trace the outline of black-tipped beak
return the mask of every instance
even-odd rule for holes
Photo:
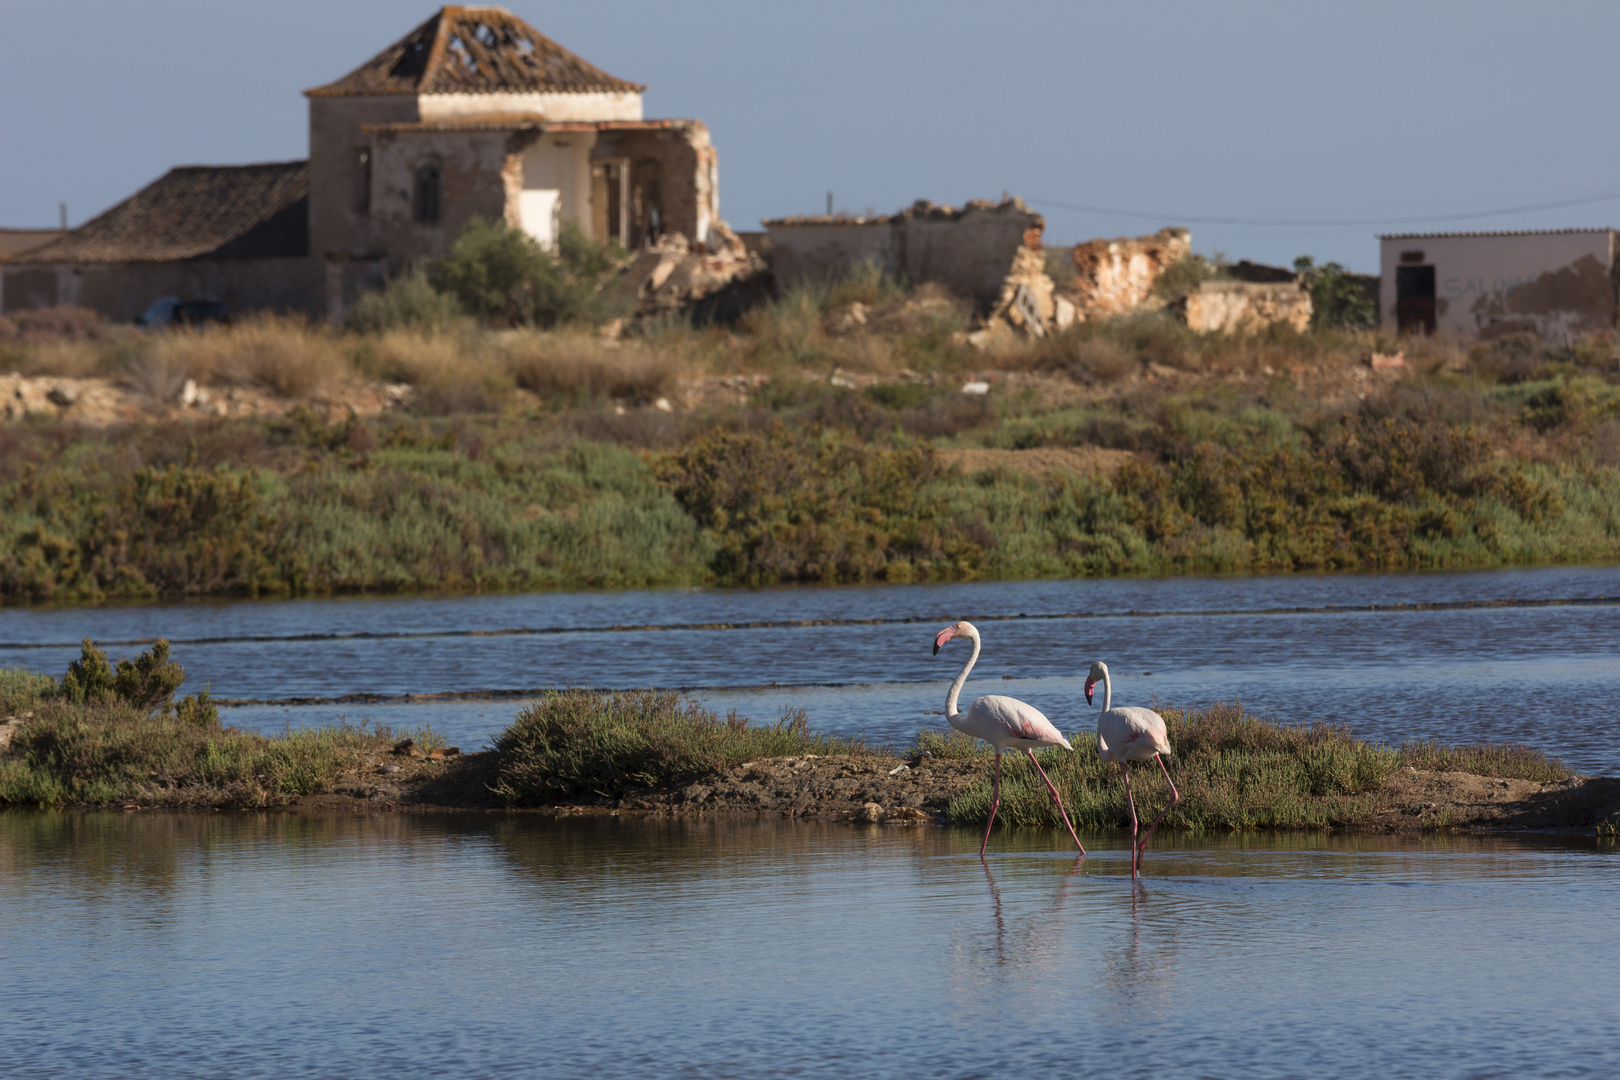
[[[1092,690],[1088,688],[1085,692],[1086,702],[1087,700],[1088,708],[1092,703],[1093,694]]]
[[[933,655],[937,655],[940,650],[940,644],[936,641],[933,646],[932,651]]]

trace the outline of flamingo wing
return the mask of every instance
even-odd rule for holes
[[[1102,714],[1098,721],[1099,755],[1106,761],[1150,759],[1154,753],[1167,755],[1171,753],[1166,724],[1161,716],[1153,710],[1137,707],[1116,707]]]
[[[1068,741],[1042,712],[1025,702],[1001,695],[986,695],[975,700],[970,707],[967,719],[973,735],[999,746],[1008,745],[1014,740],[1069,747]]]

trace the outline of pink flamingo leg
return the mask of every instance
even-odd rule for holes
[[[1047,787],[1073,840],[1076,844],[1082,857],[1086,854],[1085,850],[1078,837],[1066,813],[1057,790],[1034,756],[1032,750],[1026,748],[1026,754],[1041,776]]]
[[[1137,862],[1140,863],[1141,856],[1145,853],[1145,848],[1154,831],[1167,814],[1179,801],[1179,793],[1170,777],[1161,755],[1155,754],[1154,759],[1160,766],[1170,787],[1172,797],[1170,801],[1154,822],[1140,842],[1138,849]]]
[[[981,842],[980,857],[984,858],[988,838],[999,807],[999,788],[1001,768],[1001,754],[998,749],[995,759],[995,770],[992,807],[983,838]]]
[[[1134,800],[1129,779],[1127,763],[1122,760],[1120,765],[1127,793],[1131,815],[1132,831],[1131,858],[1131,870],[1132,878],[1135,878],[1137,871],[1138,850],[1136,844],[1136,840],[1138,832],[1138,819],[1134,804]]]

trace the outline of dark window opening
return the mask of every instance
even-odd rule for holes
[[[1399,261],[1404,264],[1420,264],[1424,262],[1424,252],[1421,250],[1408,250],[1400,252]]]
[[[371,156],[369,148],[355,148],[352,200],[353,209],[358,213],[364,214],[369,213],[370,205],[371,171]]]
[[[1437,325],[1435,266],[1431,265],[1419,266],[1397,266],[1396,272],[1397,332],[1419,332],[1432,335]]]
[[[441,214],[441,170],[437,164],[428,164],[420,167],[415,171],[414,196],[414,215],[417,223],[425,225],[434,225],[439,223]]]

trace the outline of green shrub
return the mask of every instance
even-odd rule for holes
[[[31,710],[41,701],[55,697],[59,691],[57,681],[49,675],[30,671],[19,667],[0,667],[0,719],[21,714]]]
[[[860,742],[810,732],[803,710],[787,711],[774,725],[756,726],[732,712],[723,718],[672,691],[595,692],[581,689],[551,690],[525,709],[496,739],[497,780],[492,789],[510,804],[536,804],[581,797],[617,799],[636,789],[676,785],[759,758],[809,754],[846,754],[866,752]]]
[[[532,237],[518,229],[473,218],[445,256],[431,264],[429,279],[434,288],[455,298],[463,310],[495,326],[533,325],[545,328],[572,322],[588,322],[607,316],[607,301],[598,291],[616,265],[611,248],[588,239],[574,221],[564,219],[555,252],[545,249]]]
[[[456,296],[437,290],[430,281],[426,265],[418,264],[388,282],[383,289],[368,292],[359,297],[349,310],[347,320],[349,328],[361,333],[378,334],[393,330],[412,330],[424,332],[445,331],[466,316]]]
[[[1340,263],[1330,261],[1317,266],[1311,256],[1301,256],[1295,260],[1294,267],[1312,300],[1312,327],[1318,329],[1356,329],[1373,326],[1377,321],[1376,299],[1361,282],[1356,281]]]

